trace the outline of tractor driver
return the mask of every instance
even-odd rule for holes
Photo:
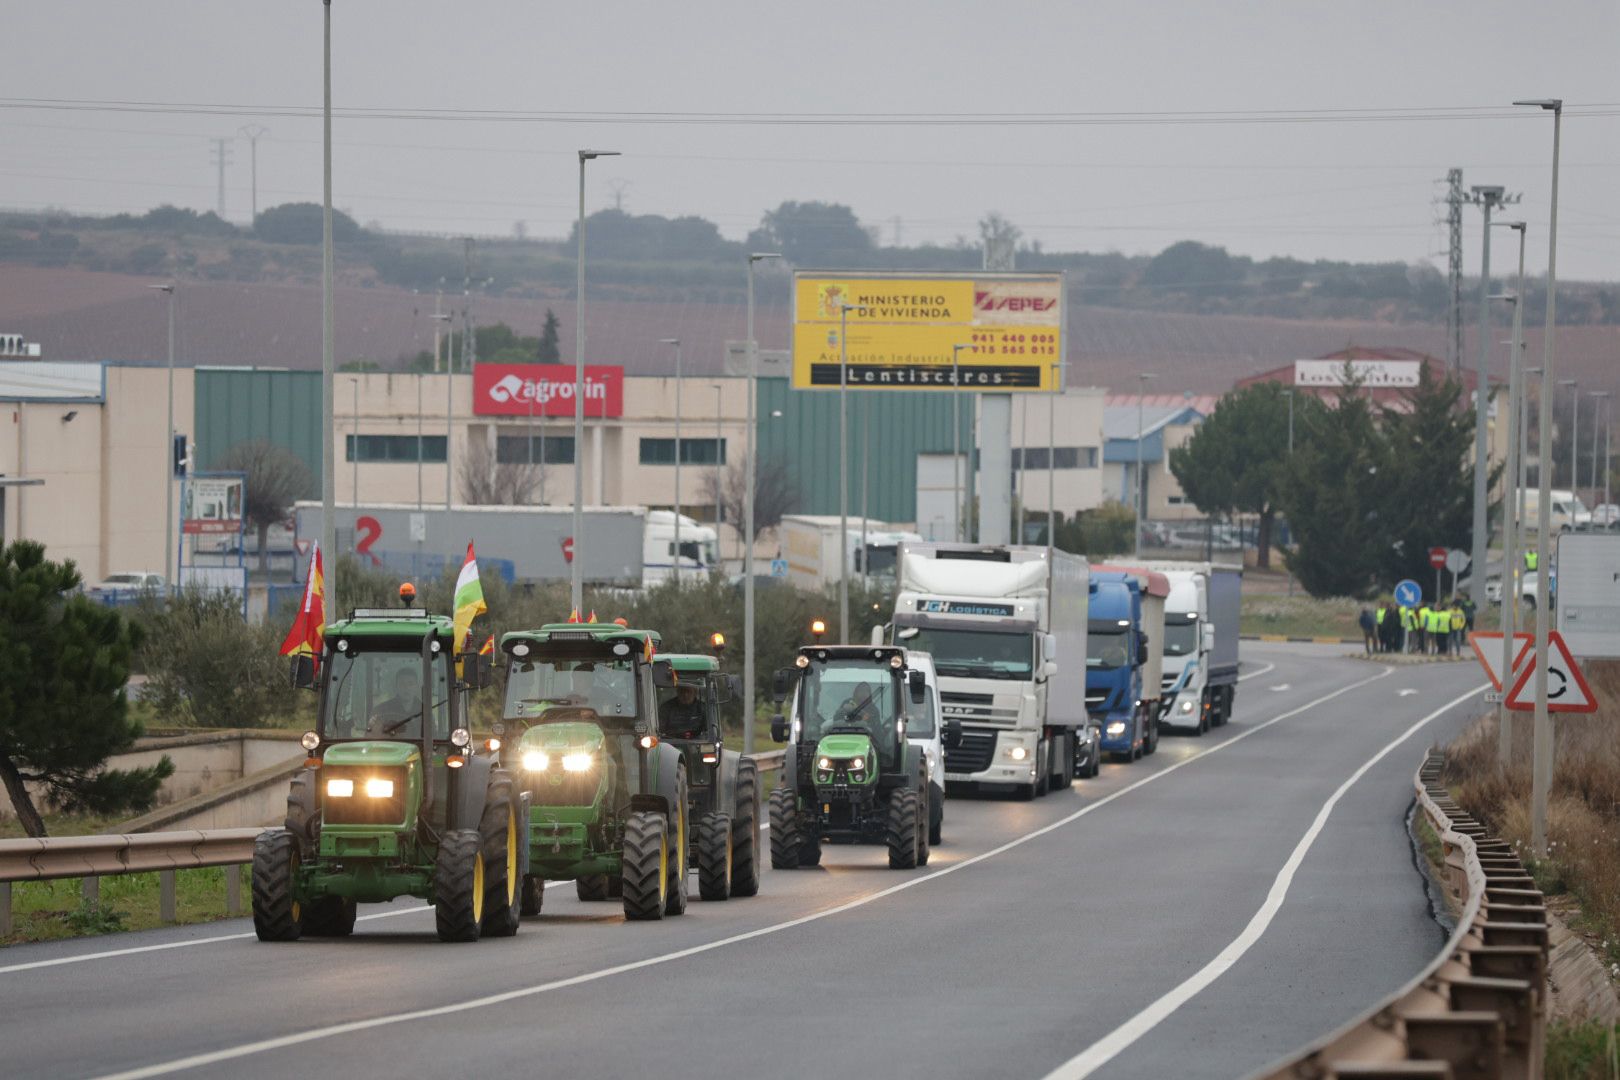
[[[704,707],[700,701],[696,684],[684,681],[677,686],[674,696],[664,702],[659,711],[659,725],[662,735],[671,738],[695,738],[702,735],[705,727]]]
[[[389,734],[396,733],[410,721],[419,718],[422,710],[421,682],[419,673],[409,669],[399,669],[393,678],[393,696],[380,703],[374,711],[368,726],[371,731]]]
[[[834,724],[859,726],[875,730],[877,724],[881,719],[874,685],[859,682],[852,690],[849,697],[835,712]]]

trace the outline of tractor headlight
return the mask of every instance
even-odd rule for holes
[[[549,767],[550,761],[549,755],[542,751],[533,750],[525,752],[522,756],[522,766],[526,771],[537,772],[545,771]]]
[[[467,747],[471,741],[470,731],[465,728],[455,728],[450,735],[450,740],[452,744],[458,747]]]
[[[366,780],[364,786],[364,791],[367,797],[378,799],[385,799],[393,797],[395,785],[393,780],[373,777]],[[352,781],[349,782],[352,790]]]
[[[562,767],[567,772],[575,773],[588,771],[593,766],[593,755],[589,752],[566,753],[562,758]]]
[[[851,772],[863,772],[866,764],[864,757],[852,759],[847,766]]]
[[[1109,736],[1116,736],[1121,735],[1125,732],[1126,726],[1124,722],[1120,721],[1114,721],[1107,725],[1106,731]]]
[[[328,780],[326,787],[327,796],[333,798],[348,798],[354,795],[354,781],[349,778],[335,778]]]
[[[307,751],[312,752],[317,749],[320,743],[320,737],[315,731],[307,731],[302,736],[300,740],[301,746]]]
[[[818,759],[817,766],[820,771],[831,771],[833,767],[833,761],[828,757],[823,756]]]

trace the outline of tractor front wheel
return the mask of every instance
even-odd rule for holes
[[[729,898],[733,888],[734,857],[732,823],[730,815],[709,813],[702,816],[698,823],[698,868],[700,895],[704,901],[721,901]]]
[[[487,886],[482,838],[477,830],[462,829],[447,832],[442,837],[435,866],[434,889],[437,934],[442,942],[470,942],[478,940],[484,915]]]
[[[336,896],[326,896],[312,902],[304,908],[302,919],[303,934],[314,937],[346,937],[352,935],[357,913],[357,906],[355,900]]]
[[[890,867],[894,869],[911,869],[917,867],[919,859],[918,839],[921,832],[918,793],[913,788],[894,791],[890,800],[886,836]]]
[[[603,901],[619,898],[622,894],[622,881],[617,875],[593,874],[576,878],[576,895],[581,902]]]
[[[794,790],[785,786],[779,786],[771,792],[769,803],[771,862],[773,870],[792,870],[799,866],[799,815]]]
[[[494,770],[491,774],[486,793],[485,807],[479,827],[486,878],[480,934],[491,937],[511,937],[517,933],[520,923],[521,889],[526,870],[527,838],[520,829],[511,773],[505,770]]]
[[[664,814],[650,811],[638,811],[631,815],[625,829],[622,862],[622,900],[625,917],[631,920],[655,920],[663,918],[668,897],[670,859],[668,825]]]
[[[677,770],[677,809],[667,827],[670,832],[668,870],[669,878],[666,890],[665,915],[676,916],[684,914],[688,905],[690,843],[688,829],[689,814],[688,789],[684,765]]]
[[[544,900],[545,884],[543,880],[531,875],[523,877],[520,905],[520,915],[525,916],[537,916],[541,914]]]
[[[298,939],[302,931],[302,911],[295,894],[299,855],[297,840],[286,829],[262,832],[256,839],[252,866],[251,895],[254,927],[259,941],[292,941]]]
[[[738,766],[735,810],[732,816],[732,857],[731,896],[746,897],[757,895],[760,883],[759,842],[760,838],[760,814],[757,767],[753,761],[744,759]]]

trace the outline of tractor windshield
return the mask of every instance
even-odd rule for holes
[[[881,665],[868,660],[832,661],[814,664],[805,670],[800,689],[799,714],[804,743],[812,743],[829,734],[845,732],[868,734],[884,755],[899,741],[896,732],[898,691],[892,670],[886,662]]]
[[[516,662],[509,673],[505,715],[510,718],[542,719],[552,710],[565,709],[571,718],[577,718],[579,708],[589,709],[601,717],[633,717],[637,714],[636,673],[630,659],[555,659]]]
[[[675,688],[659,688],[658,693],[658,726],[660,735],[666,738],[681,739],[701,738],[707,731],[710,705],[705,700],[707,696],[701,676],[682,674]]]
[[[321,729],[328,739],[381,739],[420,740],[423,734],[424,666],[419,640],[402,639],[396,647],[370,643],[352,655],[334,651],[330,658],[329,691],[325,698]],[[431,696],[427,710],[432,720],[432,737],[443,741],[450,735],[448,662],[437,655],[429,664],[427,691]]]

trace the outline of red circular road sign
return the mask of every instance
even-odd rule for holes
[[[566,563],[571,564],[574,556],[574,541],[572,537],[564,537],[561,542],[562,553]]]
[[[1448,549],[1441,547],[1434,547],[1429,550],[1429,561],[1432,568],[1438,570],[1444,569],[1448,552]]]

